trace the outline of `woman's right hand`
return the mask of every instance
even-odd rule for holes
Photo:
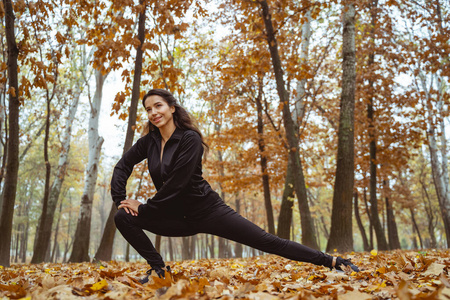
[[[119,209],[122,208],[129,214],[130,214],[133,216],[137,216],[138,214],[138,209],[139,207],[142,203],[136,200],[132,199],[127,199],[122,201],[118,207]]]

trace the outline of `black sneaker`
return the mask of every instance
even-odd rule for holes
[[[337,257],[335,266],[333,267],[337,269],[335,270],[343,271],[341,267],[343,266],[347,266],[351,268],[352,270],[356,272],[360,272],[359,268],[355,265],[352,263],[350,259],[344,259],[341,257]]]
[[[144,284],[148,282],[151,275],[152,271],[156,271],[155,272],[159,278],[165,278],[165,274],[166,272],[170,273],[171,271],[170,266],[162,267],[157,266],[157,267],[152,268],[147,271],[147,275],[139,281],[142,284]]]

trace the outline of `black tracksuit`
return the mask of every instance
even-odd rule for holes
[[[147,158],[149,171],[157,191],[154,197],[147,200],[147,204],[140,205],[138,217],[127,214],[124,209],[120,209],[115,216],[115,224],[124,237],[152,267],[164,267],[164,262],[142,229],[144,229],[156,234],[167,236],[187,236],[199,233],[209,233],[241,243],[266,252],[276,254],[293,260],[309,262],[330,267],[332,263],[332,257],[328,255],[295,242],[280,238],[266,232],[256,225],[241,216],[228,206],[202,177],[202,162],[203,148],[200,136],[192,130],[182,130],[177,128],[164,146],[163,156],[161,161],[161,136],[158,130],[153,131],[138,140],[129,151],[125,153],[115,167],[111,183],[111,194],[114,202],[118,206],[122,200],[126,199],[126,183],[133,170],[134,165]]]

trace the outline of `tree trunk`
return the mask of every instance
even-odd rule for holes
[[[387,226],[389,245],[389,250],[399,249],[401,248],[398,233],[395,217],[394,211],[392,203],[389,198],[387,193],[388,185],[386,181],[383,181],[385,192],[386,213],[387,217]]]
[[[213,235],[209,235],[211,240],[209,244],[210,258],[214,258],[216,257],[215,254],[215,237]]]
[[[241,201],[239,193],[239,191],[235,193],[236,208],[236,212],[239,214],[241,214]],[[243,253],[243,246],[241,243],[237,243],[236,241],[235,250],[235,257],[242,257]],[[273,213],[272,216],[273,218]],[[270,198],[269,199],[270,201]]]
[[[42,204],[42,212],[37,230],[37,236],[35,236],[34,250],[33,252],[38,254],[33,256],[31,263],[37,263],[41,262],[45,260],[45,256],[47,252],[50,240],[50,235],[51,229],[45,234],[43,225],[50,222],[46,219],[50,216],[47,215],[49,194],[50,194],[50,183],[51,167],[49,159],[48,150],[48,146],[50,130],[50,121],[51,111],[50,109],[51,99],[48,94],[48,89],[47,92],[47,97],[46,99],[47,109],[45,126],[44,149],[44,160],[46,168],[45,176],[44,193]],[[46,244],[43,245],[45,249],[41,249],[39,244],[38,237],[43,237],[46,236]]]
[[[140,96],[140,89],[143,55],[142,47],[145,41],[145,31],[146,9],[146,5],[144,5],[144,1],[140,0],[140,4],[142,5],[142,10],[139,14],[138,29],[138,39],[140,43],[136,50],[136,58],[135,62],[133,84],[131,101],[129,111],[127,131],[123,150],[123,154],[131,148],[134,138],[134,130],[136,123],[137,110]],[[114,203],[112,203],[110,213],[104,229],[100,244],[94,257],[99,260],[111,260],[114,239],[116,228],[114,221],[114,216],[117,211],[117,209]]]
[[[423,242],[420,231],[418,225],[416,221],[414,210],[413,208],[410,208],[411,217],[413,225],[413,228],[417,233],[419,240],[420,244],[420,248],[423,249]],[[417,246],[416,244],[415,246]]]
[[[264,201],[268,226],[268,232],[275,235],[275,229],[274,220],[273,209],[271,201],[270,188],[270,182],[267,167],[267,159],[265,150],[264,131],[263,115],[262,100],[262,80],[260,80],[258,94],[256,98],[257,114],[258,121],[257,123],[258,139],[258,143],[260,154],[260,161],[264,194]]]
[[[369,79],[369,85],[371,97],[369,99],[369,103],[367,106],[367,113],[369,121],[368,135],[369,135],[370,172],[369,195],[371,207],[371,221],[376,233],[377,243],[379,250],[388,250],[388,244],[386,240],[385,234],[380,222],[378,210],[377,189],[377,169],[376,154],[377,150],[375,129],[373,97],[374,89],[374,84],[373,80]],[[374,47],[375,43],[375,29],[377,18],[377,12],[378,0],[373,0],[370,5],[371,15],[371,22],[372,24],[370,32],[371,40],[371,46]],[[375,63],[375,54],[373,48],[372,51],[369,55],[368,63],[370,69]]]
[[[155,238],[155,248],[158,253],[161,253],[161,239],[162,239],[161,235],[156,235]]]
[[[2,196],[3,197],[0,221],[0,265],[6,267],[10,267],[10,248],[12,232],[12,227],[18,175],[19,131],[19,107],[18,68],[17,62],[19,50],[15,40],[14,23],[15,17],[11,0],[3,0],[4,11],[5,29],[8,53],[8,61],[7,61],[9,88],[9,120],[7,156],[6,170],[6,174]]]
[[[299,55],[301,68],[306,70],[309,60],[309,49],[311,34],[311,10],[308,10],[306,14],[306,19],[302,26],[302,36],[300,53]],[[293,118],[298,128],[302,128],[301,127],[305,113],[306,83],[306,78],[302,78],[297,85],[297,94],[295,98],[295,109],[293,112]]]
[[[431,161],[431,166],[433,179],[440,208],[446,234],[447,242],[447,247],[450,247],[450,201],[449,186],[446,154],[446,141],[445,130],[437,134],[434,125],[429,121],[427,133],[428,145]],[[443,100],[439,99],[436,111],[440,112],[443,108]],[[441,135],[441,151],[439,151],[436,139],[436,135]],[[444,153],[441,163],[439,161],[439,152]],[[441,128],[445,127],[444,118],[440,123]],[[432,114],[431,108],[428,114]],[[427,85],[423,84],[424,88]]]
[[[189,244],[190,237],[188,236],[186,237],[182,237],[182,260],[189,260],[190,258],[190,246],[189,248],[190,242]]]
[[[270,52],[276,80],[277,92],[282,106],[283,116],[283,121],[286,132],[286,136],[289,148],[288,151],[291,158],[294,176],[294,188],[296,192],[298,200],[301,218],[302,238],[302,243],[307,246],[317,249],[318,248],[315,231],[308,203],[304,176],[298,150],[299,142],[298,130],[292,118],[289,106],[289,96],[285,84],[283,76],[283,72],[276,39],[268,4],[266,0],[259,2],[261,9],[266,31],[268,45]]]
[[[292,220],[292,211],[294,203],[294,177],[292,165],[291,161],[291,157],[288,158],[288,163],[286,172],[286,176],[284,188],[280,210],[278,221],[277,231],[277,235],[281,238],[288,239],[290,238],[290,232]]]
[[[70,107],[68,116],[66,120],[65,129],[63,136],[56,176],[51,188],[49,195],[48,204],[45,210],[43,209],[37,234],[36,242],[31,263],[38,263],[43,262],[45,258],[45,254],[49,248],[50,244],[50,239],[55,211],[61,190],[61,189],[66,173],[70,148],[71,134],[73,121],[74,121],[81,93],[81,87],[78,88],[74,96],[74,101]]]
[[[171,261],[174,261],[174,257],[173,246],[172,238],[170,237],[168,237],[169,253],[169,257]]]
[[[354,194],[354,205],[355,217],[358,225],[359,231],[360,229],[362,239],[363,241],[363,245],[364,251],[369,251],[371,250],[369,245],[366,233],[362,222],[360,216],[359,211],[358,198],[358,194],[356,191]]]
[[[72,252],[69,261],[72,262],[90,261],[89,252],[92,206],[96,185],[101,148],[104,140],[98,134],[98,126],[102,97],[102,92],[104,81],[107,75],[102,75],[100,71],[96,70],[95,72],[96,84],[96,90],[93,101],[91,104],[91,110],[90,114],[88,135],[89,139],[89,156],[85,182],[77,225],[74,240]]]
[[[364,193],[363,195],[366,213],[367,213],[369,221],[369,245],[370,249],[374,249],[373,238],[373,227],[370,210],[367,199],[367,195],[366,188],[364,188]]]
[[[430,237],[431,241],[430,248],[434,248],[433,249],[437,247],[437,242],[435,234],[436,220],[436,219],[435,215],[433,211],[433,207],[425,184],[423,180],[421,179],[420,178],[420,183],[422,187],[423,195],[423,202],[425,207],[426,215],[427,213],[428,230]]]
[[[326,249],[329,251],[336,249],[340,252],[353,251],[352,214],[352,203],[354,180],[354,118],[355,96],[356,67],[355,44],[355,5],[350,1],[345,1],[343,9],[343,67],[342,90],[340,108],[340,114],[338,138],[338,150],[337,157],[336,176],[334,188],[330,235]]]
[[[61,217],[62,207],[62,202],[60,202],[59,210],[59,214],[58,218],[54,235],[54,246],[52,251],[51,260],[49,261],[56,263],[59,256],[59,252],[58,237],[60,221]]]

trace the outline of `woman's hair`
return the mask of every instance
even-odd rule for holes
[[[150,89],[145,95],[142,100],[142,103],[145,109],[145,101],[149,96],[156,95],[162,97],[169,106],[170,107],[175,107],[175,111],[173,114],[174,125],[178,128],[186,130],[192,130],[196,132],[200,135],[203,145],[208,149],[208,145],[204,142],[203,136],[198,127],[196,123],[194,118],[179,104],[175,98],[169,91],[162,89]],[[158,130],[149,120],[148,125],[150,131]]]

